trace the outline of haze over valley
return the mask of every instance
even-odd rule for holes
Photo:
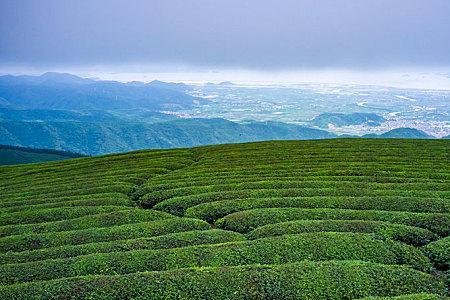
[[[324,84],[271,85],[252,85],[229,82],[196,84],[170,83],[155,80],[150,82],[129,82],[105,81],[79,77],[71,74],[49,72],[39,76],[0,76],[0,144],[71,151],[91,155],[151,148],[177,148],[222,143],[286,139],[315,139],[358,136],[373,137],[396,129],[395,137],[412,138],[441,138],[450,135],[450,108],[445,104],[450,98],[450,91],[402,89],[371,86]]]

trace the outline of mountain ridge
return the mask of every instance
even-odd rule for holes
[[[0,97],[10,106],[18,108],[41,109],[70,109],[74,110],[91,109],[119,109],[144,108],[156,111],[166,109],[174,110],[192,108],[207,102],[203,98],[192,96],[182,91],[177,84],[144,84],[140,85],[123,83],[115,81],[105,81],[88,79],[69,74],[51,73],[45,73],[40,76],[32,76],[28,75],[14,76],[10,75],[0,76]]]

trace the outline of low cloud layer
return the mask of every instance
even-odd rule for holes
[[[0,67],[23,66],[45,68],[62,66],[117,65],[133,64],[176,65],[198,66],[204,68],[240,68],[266,70],[282,69],[333,68],[372,69],[404,67],[436,67],[445,68],[450,66],[450,0],[370,0],[366,1],[350,0],[252,0],[131,0],[82,0],[78,1],[64,0],[55,1],[49,0],[1,0],[0,5]]]

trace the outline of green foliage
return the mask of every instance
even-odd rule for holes
[[[34,163],[67,159],[74,158],[82,157],[83,155],[71,152],[53,150],[51,149],[39,149],[6,145],[0,145],[0,165],[10,165],[19,164]]]
[[[305,261],[297,263],[276,265],[255,265],[218,268],[182,269],[163,272],[153,272],[139,273],[122,276],[103,276],[67,278],[58,280],[6,286],[0,289],[0,298],[7,299],[146,299],[284,299],[352,299],[372,295],[383,296],[422,292],[442,294],[444,290],[444,284],[428,274],[403,267],[348,261],[338,261],[316,262]]]
[[[125,210],[117,210],[106,213],[100,213],[92,215],[87,215],[73,219],[50,222],[45,222],[37,224],[30,224],[1,226],[0,229],[0,237],[12,235],[16,235],[32,233],[34,234],[51,232],[68,231],[94,228],[109,227],[127,224],[136,223],[155,221],[169,218],[173,218],[173,216],[169,214],[152,210],[144,210],[133,208]]]
[[[359,300],[444,300],[449,298],[441,296],[440,295],[424,293],[420,293],[418,294],[412,294],[396,296],[388,297],[370,297],[362,298]]]
[[[15,263],[22,263],[50,259],[67,258],[96,253],[102,253],[126,251],[145,249],[164,249],[181,247],[204,244],[213,244],[245,240],[244,236],[238,233],[216,229],[217,230],[208,230],[179,232],[152,237],[110,241],[106,242],[94,242],[86,244],[74,245],[67,245],[28,251],[0,253],[0,264]]]
[[[415,293],[445,294],[444,280],[448,263],[448,236],[450,232],[450,141],[344,139],[313,141],[285,141],[212,146],[189,149],[146,151],[45,163],[0,167],[0,299],[90,299],[173,299],[349,299],[373,296],[387,297]]]
[[[423,247],[422,249],[424,252],[430,259],[437,268],[443,270],[450,270],[450,237],[447,237],[431,243]]]
[[[350,232],[373,233],[379,236],[395,240],[416,246],[421,246],[426,244],[439,238],[439,237],[428,230],[416,227],[377,221],[353,220],[299,220],[265,225],[257,228],[247,234],[248,239],[255,239],[288,234],[294,234],[310,232]]]
[[[159,221],[147,222],[108,227],[104,228],[93,228],[78,230],[57,232],[53,232],[37,234],[29,234],[17,235],[0,238],[0,251],[4,252],[13,251],[17,252],[22,251],[67,245],[76,245],[97,242],[120,240],[154,236],[177,232],[195,230],[206,230],[210,228],[209,224],[201,220],[180,218],[174,219],[170,218]]]
[[[90,197],[87,199],[83,199],[80,196],[78,200],[61,201],[55,202],[50,202],[42,204],[34,204],[28,205],[25,203],[21,203],[15,206],[14,205],[8,206],[4,208],[0,208],[0,212],[3,213],[17,212],[30,210],[43,209],[55,208],[66,207],[91,206],[121,206],[128,207],[133,206],[132,200],[127,197],[123,197],[124,196],[122,193],[122,197],[109,197],[95,199],[95,197]],[[37,201],[34,198],[33,201]]]
[[[92,215],[96,214],[116,211],[124,208],[121,207],[112,206],[88,206],[84,207],[70,207],[48,209],[36,210],[30,210],[17,212],[6,214],[0,220],[0,226],[8,225],[13,224],[25,224],[38,223],[69,219],[76,218],[87,215]]]
[[[450,214],[420,213],[401,212],[391,211],[365,210],[329,209],[314,209],[292,208],[268,208],[266,209],[258,209],[248,210],[231,214],[217,221],[217,226],[223,229],[235,231],[243,233],[248,232],[258,227],[271,224],[289,221],[306,219],[315,220],[360,220],[383,221],[424,228],[441,235],[447,235],[450,230]]]
[[[95,193],[97,194],[78,195],[54,198],[48,198],[43,195],[36,196],[31,199],[21,200],[19,199],[15,199],[11,201],[4,201],[0,202],[0,212],[3,213],[33,209],[50,208],[72,206],[94,206],[99,205],[130,206],[131,200],[125,195],[121,193]]]
[[[294,197],[272,198],[259,198],[239,200],[225,200],[206,203],[194,206],[187,209],[185,215],[191,217],[199,218],[210,222],[235,212],[259,208],[288,207],[311,208],[336,208],[366,210],[408,211],[411,212],[439,212],[446,213],[450,212],[450,201],[447,199],[428,199],[409,197],[410,198],[400,197],[331,197],[325,196],[323,197]],[[161,207],[160,204],[155,207]]]
[[[39,280],[44,280],[85,275],[108,274],[123,274],[147,271],[158,271],[191,267],[213,267],[235,265],[258,264],[276,264],[300,261],[307,259],[312,261],[329,260],[361,260],[389,264],[406,264],[423,271],[429,270],[431,265],[426,257],[418,249],[401,243],[379,240],[367,234],[339,233],[307,233],[309,234],[290,235],[247,241],[159,250],[140,250],[124,252],[115,252],[74,257],[74,258],[47,260],[25,263],[0,265],[0,283],[7,284]]]

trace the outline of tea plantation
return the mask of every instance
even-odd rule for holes
[[[408,140],[336,139],[315,141],[284,141],[221,145],[186,149],[145,151],[28,165],[0,167],[0,299],[415,299],[445,299],[449,296],[450,253],[450,140]]]

